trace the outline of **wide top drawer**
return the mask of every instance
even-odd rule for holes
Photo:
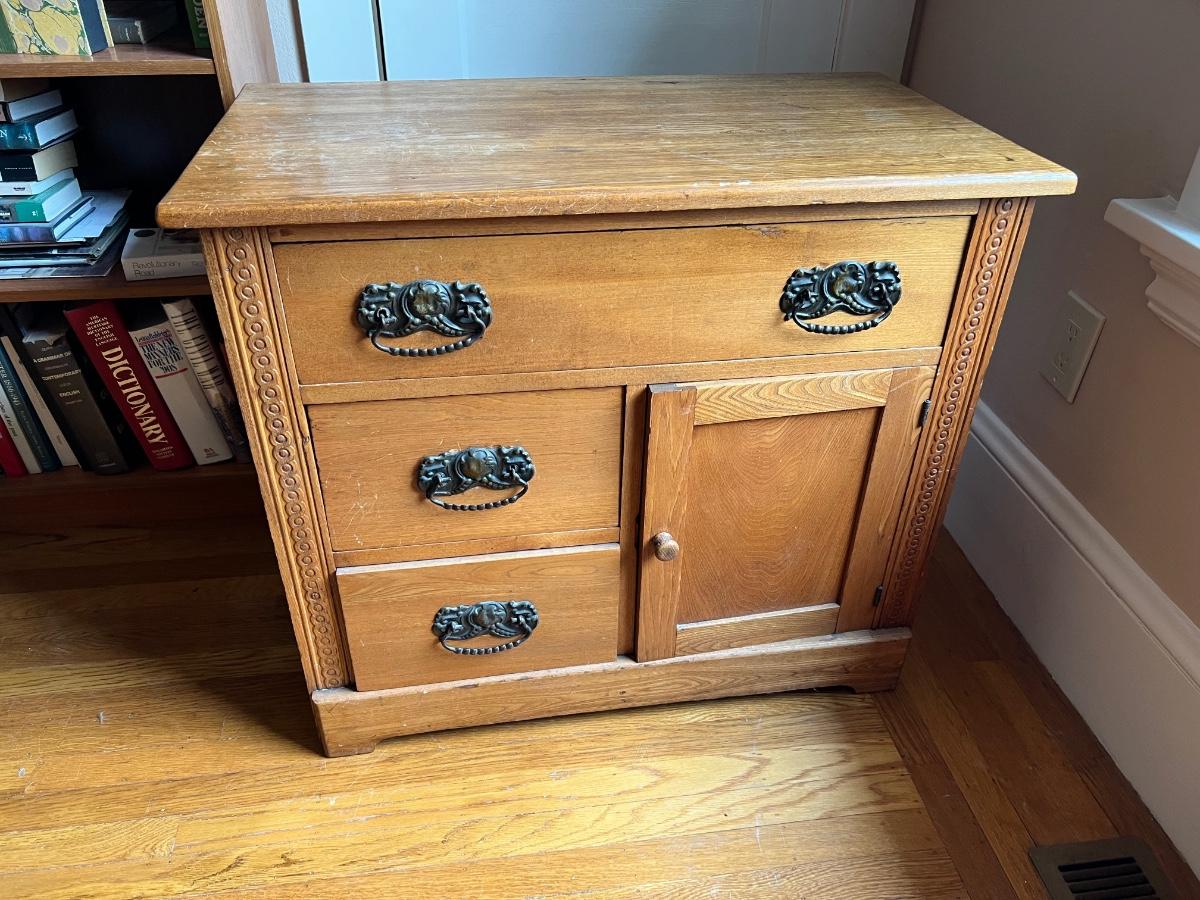
[[[525,235],[286,244],[274,248],[275,265],[300,383],[313,384],[472,374],[499,374],[935,346],[941,343],[971,219],[967,216]],[[791,296],[792,322],[780,304],[786,289]],[[430,355],[393,355],[450,348]]]

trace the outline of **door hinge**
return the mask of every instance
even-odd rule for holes
[[[876,607],[880,605],[882,601],[884,589],[883,585],[878,585],[873,596],[872,606]]]
[[[926,399],[921,405],[918,417],[917,428],[920,429],[924,427],[928,418],[932,403],[931,399]]]

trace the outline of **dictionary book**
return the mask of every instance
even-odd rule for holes
[[[65,315],[84,350],[118,406],[153,467],[162,470],[178,469],[193,465],[193,458],[185,440],[131,338],[114,304],[110,301],[99,301],[65,310]]]

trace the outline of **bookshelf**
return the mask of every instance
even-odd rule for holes
[[[0,78],[67,77],[93,76],[216,75],[216,65],[210,52],[193,48],[190,41],[177,38],[146,45],[120,45],[104,50],[89,57],[61,56],[47,56],[28,54],[0,54]]]
[[[86,188],[132,188],[132,226],[152,224],[154,208],[245,83],[278,80],[265,4],[234,0],[203,0],[212,50],[195,49],[187,32],[179,32],[148,45],[118,45],[88,57],[0,54],[0,78],[53,78],[77,114],[81,128],[75,139],[80,156],[79,176]],[[147,514],[159,518],[161,508],[180,520],[208,516],[221,497],[257,496],[253,465],[226,462],[171,472],[155,471],[147,465],[125,474],[101,476],[72,467],[49,473],[0,479],[0,503],[9,513],[51,502],[50,497],[68,497],[77,503],[77,512],[101,522],[106,507],[144,506]],[[168,297],[194,297],[198,303],[211,303],[207,278],[197,277],[127,282],[119,266],[104,277],[0,280],[0,303],[100,300],[155,302]]]
[[[112,300],[176,297],[196,297],[208,295],[210,290],[207,278],[203,276],[139,281],[127,281],[119,265],[104,277],[25,279],[0,280],[0,302],[51,302],[55,301]]]

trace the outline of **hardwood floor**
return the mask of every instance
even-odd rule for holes
[[[54,503],[0,494],[6,512],[0,540],[0,897],[157,897],[228,892],[239,896],[384,898],[617,897],[1011,898],[1044,896],[1025,854],[1030,844],[1135,833],[1152,843],[1180,898],[1200,897],[1200,886],[1073,709],[1066,702],[947,537],[939,545],[910,659],[897,691],[887,694],[805,693],[708,702],[466,730],[385,742],[371,755],[332,760],[320,757],[253,481],[196,479],[190,501],[209,515],[182,526],[139,513],[136,525],[112,525],[118,514],[77,511],[67,529]],[[145,502],[155,496],[153,480],[142,479]]]

